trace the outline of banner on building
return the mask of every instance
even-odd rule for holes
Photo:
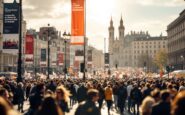
[[[26,35],[25,44],[25,63],[28,64],[33,64],[34,58],[34,40],[33,35]]]
[[[70,10],[72,11],[71,15],[72,13],[71,18],[71,43],[73,45],[83,45],[84,43],[84,31],[85,33],[84,28],[85,21],[84,18],[85,20],[84,16],[84,12],[85,8],[84,10],[85,7],[84,0],[71,0],[72,9]]]
[[[109,65],[109,53],[105,53],[104,56],[104,61],[105,65]]]
[[[78,61],[83,61],[84,57],[84,51],[80,49],[76,49],[78,50],[75,50],[75,60]]]
[[[4,3],[3,16],[3,52],[16,54],[18,53],[19,39],[19,4],[17,3]]]
[[[63,53],[58,53],[58,64],[59,66],[63,65],[64,61]]]
[[[47,49],[43,48],[41,50],[41,58],[40,65],[42,66],[46,66],[47,61],[46,60],[46,50]]]

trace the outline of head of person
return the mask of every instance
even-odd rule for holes
[[[160,90],[157,88],[155,88],[151,93],[151,95],[155,100],[157,103],[160,99]]]
[[[69,96],[71,95],[69,91],[70,90],[68,90],[62,85],[58,87],[57,86],[56,92],[56,96],[57,100],[63,100],[67,102],[68,100],[69,102]]]
[[[152,111],[152,106],[154,105],[155,101],[152,97],[148,96],[142,101],[142,103],[140,107],[140,113],[143,115],[150,115]]]
[[[162,101],[166,102],[170,102],[171,98],[170,92],[168,90],[164,90],[160,92],[160,96]]]
[[[94,89],[89,89],[87,93],[87,99],[93,101],[94,102],[98,101],[99,97],[99,93],[98,90]]]
[[[9,98],[9,94],[7,90],[4,88],[0,88],[0,97],[4,97],[2,98],[7,99]]]
[[[178,93],[172,103],[171,110],[171,115],[184,115],[185,111],[184,106],[185,108],[185,91],[182,91]]]
[[[43,94],[45,90],[45,88],[44,83],[38,83],[36,86],[36,93]]]
[[[55,99],[51,96],[49,95],[45,97],[37,113],[35,114],[38,115],[63,115],[62,112],[62,111],[58,105],[57,106]]]

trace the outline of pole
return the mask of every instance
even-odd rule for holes
[[[20,0],[19,3],[20,7],[19,5],[19,11],[20,9],[19,14],[19,45],[18,58],[18,62],[17,67],[18,65],[17,70],[17,74],[18,72],[17,78],[17,82],[22,82],[22,0]]]
[[[37,54],[37,35],[35,40],[36,42],[33,42],[36,44],[35,47],[36,45],[35,50],[34,54],[35,52],[34,57],[35,55],[34,62],[35,73],[35,77],[36,79],[36,74],[37,70],[36,69],[36,64]]]
[[[49,32],[49,28],[50,24],[48,24],[48,62],[47,60],[48,64],[48,69],[47,67],[48,71],[48,74],[47,79],[49,79],[50,69],[50,45]]]
[[[106,64],[105,60],[106,50],[106,38],[104,38],[104,72],[105,74],[106,66],[105,67]]]
[[[86,0],[84,0],[84,71],[83,78],[84,82],[86,78],[85,74],[86,70]]]
[[[67,62],[66,55],[66,43],[67,43],[66,39],[64,40],[65,46],[65,67],[64,69],[65,77],[66,80],[67,76],[66,73],[67,75],[67,71],[66,62]]]

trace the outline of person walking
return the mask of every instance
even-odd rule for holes
[[[110,109],[112,105],[112,101],[113,103],[112,99],[113,93],[112,89],[110,85],[108,85],[105,89],[105,98],[107,105],[108,110],[108,114],[110,115]]]
[[[96,105],[95,102],[97,102],[99,98],[99,94],[98,90],[94,89],[89,89],[91,90],[88,90],[87,94],[87,98],[85,102],[80,103],[75,112],[75,115],[101,115],[101,113],[99,109]]]

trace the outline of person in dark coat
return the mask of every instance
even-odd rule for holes
[[[152,109],[152,114],[150,115],[170,115],[170,108],[171,110],[170,105],[170,101],[171,99],[170,92],[166,90],[162,91],[161,90],[160,98],[161,96],[161,101],[153,106]]]
[[[127,98],[127,90],[123,83],[119,85],[121,86],[118,88],[118,106],[120,110],[120,113],[123,114],[125,106],[125,102]]]
[[[87,96],[87,100],[84,102],[80,103],[75,112],[75,115],[101,115],[101,113],[98,107],[97,108],[95,102],[98,101],[99,97],[98,90],[94,89],[90,89],[89,91],[88,89]]]
[[[34,115],[38,109],[42,102],[44,95],[44,84],[42,83],[38,83],[35,88],[35,91],[31,93],[29,98],[30,106],[29,110],[28,111],[25,115]]]
[[[139,114],[139,107],[141,103],[142,99],[142,94],[140,89],[139,89],[137,84],[134,84],[134,87],[131,91],[130,96],[133,104],[134,114],[136,114],[136,111],[135,106],[137,106],[137,114]]]
[[[101,110],[104,98],[105,98],[104,91],[104,90],[101,84],[98,84],[97,90],[99,91],[99,100],[98,98],[99,109]]]
[[[78,103],[82,103],[81,102],[86,100],[87,96],[87,89],[84,85],[83,83],[79,88],[77,92],[77,97]]]
[[[23,112],[24,98],[24,92],[23,85],[20,81],[20,83],[18,83],[18,86],[16,91],[18,104],[18,111]]]

